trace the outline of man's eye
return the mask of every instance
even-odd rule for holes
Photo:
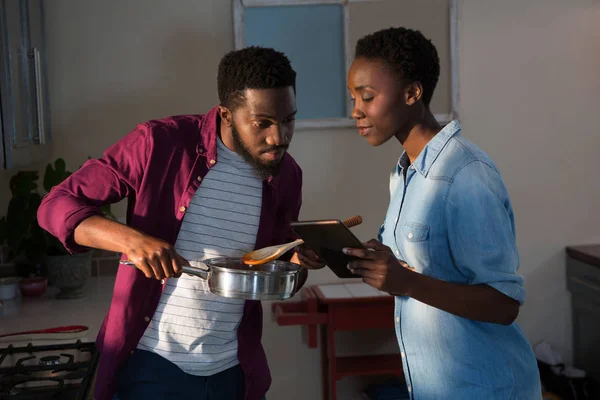
[[[272,124],[272,122],[268,121],[260,121],[255,123],[255,126],[261,129],[265,129],[271,126]]]
[[[288,119],[284,120],[284,123],[291,123],[295,121],[295,117],[290,117],[292,118],[286,118]]]
[[[369,97],[367,98],[363,98],[362,101],[366,102],[370,102],[375,98],[373,97]]]

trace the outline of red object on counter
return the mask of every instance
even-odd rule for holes
[[[323,400],[337,400],[336,381],[347,376],[383,375],[397,375],[403,377],[402,362],[399,354],[368,355],[349,357],[336,357],[336,331],[352,331],[374,329],[394,329],[394,296],[384,295],[374,289],[364,290],[367,286],[361,283],[318,285],[304,288],[301,292],[302,300],[297,302],[286,301],[273,303],[272,310],[276,321],[280,326],[299,325],[308,327],[308,348],[317,348],[317,326],[321,325],[321,352]],[[346,289],[353,286],[359,290],[352,294]],[[377,295],[368,295],[371,291]]]
[[[4,334],[0,334],[0,342],[11,340],[33,340],[37,339],[48,340],[55,339],[59,340],[80,338],[86,335],[89,329],[87,326],[79,325],[72,325],[68,326],[62,326],[43,329],[15,332]]]
[[[22,295],[30,297],[37,297],[42,295],[46,292],[47,288],[47,278],[43,277],[33,277],[29,278],[24,278],[19,281],[19,287]]]

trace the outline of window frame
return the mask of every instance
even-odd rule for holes
[[[350,68],[353,58],[353,52],[350,41],[350,11],[349,4],[356,2],[376,2],[382,0],[233,0],[234,49],[238,50],[245,47],[244,36],[244,8],[256,7],[292,6],[313,5],[341,5],[343,12],[344,65],[347,72]],[[459,117],[458,68],[458,41],[457,0],[449,0],[449,15],[450,74],[451,108],[450,113],[439,113],[434,116],[441,124],[445,124]],[[296,119],[296,128],[305,129],[340,128],[355,127],[355,122],[351,119],[352,107],[350,95],[346,89],[345,100],[346,117],[336,118]]]

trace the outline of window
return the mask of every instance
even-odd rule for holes
[[[346,74],[351,64],[356,42],[362,36],[390,26],[403,26],[421,31],[434,42],[440,57],[441,70],[440,79],[432,100],[431,108],[439,122],[444,123],[457,117],[458,87],[456,32],[456,0],[234,0],[234,29],[236,49],[254,45],[271,47],[286,53],[298,75],[297,82],[297,96],[298,112],[296,126],[300,128],[352,127],[350,97],[346,87]]]

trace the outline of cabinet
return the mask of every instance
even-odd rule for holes
[[[43,0],[0,0],[0,132],[2,136],[0,147],[0,157],[4,168],[35,161],[31,156],[37,152],[39,147],[49,140],[50,127],[46,59],[44,15]]]
[[[593,378],[600,380],[600,333],[600,245],[567,247],[567,285],[572,297],[574,365],[583,369]]]

